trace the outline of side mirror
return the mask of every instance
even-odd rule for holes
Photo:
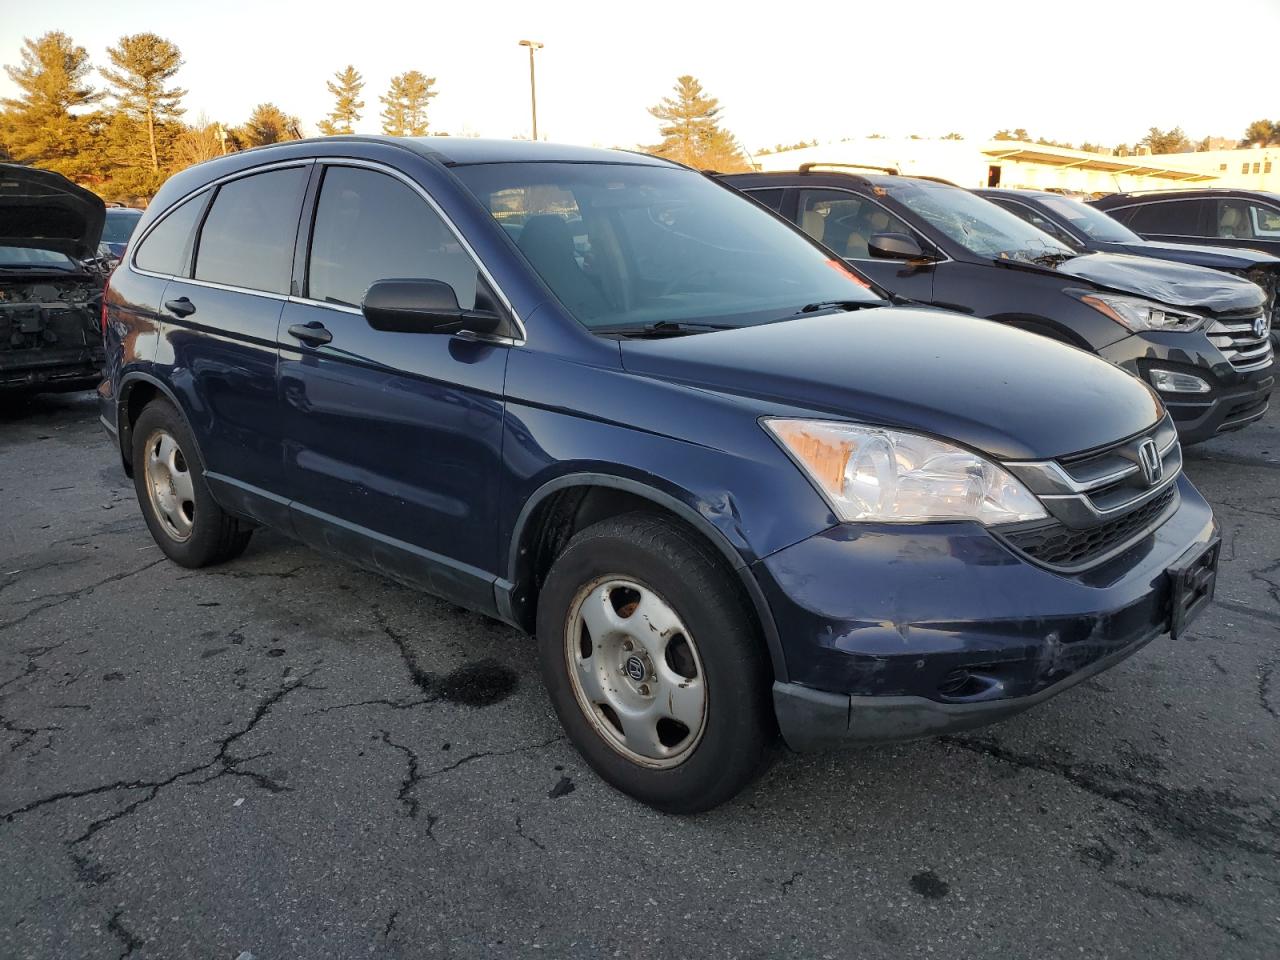
[[[913,261],[919,261],[932,259],[924,253],[918,242],[911,236],[901,233],[875,233],[870,236],[867,242],[870,255],[874,258]]]
[[[366,292],[362,306],[362,313],[372,328],[388,332],[453,334],[465,331],[483,334],[493,333],[502,325],[501,317],[495,312],[483,310],[464,310],[459,307],[455,291],[447,282],[425,279],[387,279],[374,282]]]

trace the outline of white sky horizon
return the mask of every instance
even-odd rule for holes
[[[1000,128],[1025,127],[1032,136],[1072,142],[1135,143],[1150,126],[1181,126],[1194,141],[1206,136],[1241,137],[1248,122],[1265,117],[1278,121],[1275,38],[1280,35],[1280,0],[1236,0],[1217,18],[1203,4],[1174,0],[1158,5],[1095,0],[998,6],[964,0],[918,0],[912,4],[852,2],[798,7],[675,3],[492,2],[459,10],[380,0],[364,0],[356,21],[349,6],[323,2],[306,5],[230,0],[219,5],[130,0],[94,4],[56,0],[18,5],[15,0],[0,22],[0,64],[18,64],[23,39],[60,29],[88,50],[94,67],[107,64],[106,49],[123,34],[153,31],[179,45],[186,61],[175,82],[188,89],[185,115],[240,124],[258,102],[270,101],[299,118],[309,136],[333,104],[324,82],[350,62],[366,79],[360,134],[380,132],[379,101],[392,75],[415,68],[437,80],[429,115],[432,132],[495,137],[529,136],[528,52],[517,43],[526,37],[546,44],[537,54],[539,132],[542,139],[590,145],[630,147],[658,142],[658,124],[646,110],[669,94],[678,74],[691,73],[721,102],[723,123],[749,151],[815,138],[822,142],[869,135],[938,137],[952,131],[983,141]],[[0,96],[13,97],[18,89],[0,73]],[[1227,68],[1218,53],[1242,50]]]

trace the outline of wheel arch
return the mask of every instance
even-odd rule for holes
[[[195,431],[191,429],[191,422],[176,394],[170,386],[152,375],[139,371],[132,371],[122,376],[117,403],[117,424],[121,458],[126,474],[132,478],[133,474],[132,454],[133,438],[133,426],[144,408],[156,398],[163,398],[170,402],[186,422],[196,448],[196,454],[201,464],[205,462]]]
[[[572,536],[580,530],[605,518],[636,510],[651,511],[674,519],[709,543],[723,559],[747,595],[768,651],[775,679],[785,682],[787,675],[780,637],[764,595],[747,562],[724,533],[686,502],[671,493],[635,479],[597,472],[577,472],[556,477],[540,486],[525,502],[514,524],[509,546],[505,578],[496,582],[497,604],[505,619],[530,633],[534,632],[538,595],[545,573]]]

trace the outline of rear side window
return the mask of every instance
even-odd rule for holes
[[[308,167],[295,167],[256,174],[224,184],[218,191],[200,234],[195,271],[195,279],[282,294],[289,292],[295,238],[303,195],[308,177]]]
[[[1202,200],[1176,200],[1155,202],[1130,209],[1123,222],[1139,234],[1162,234],[1188,236],[1199,236],[1199,219]]]
[[[443,281],[453,286],[460,308],[471,309],[475,306],[478,268],[445,223],[415,191],[391,176],[360,168],[333,166],[326,169],[316,209],[309,261],[307,294],[311,299],[358,307],[370,285],[378,280],[411,278]]]
[[[748,191],[749,195],[756,201],[777,212],[781,212],[784,194],[784,189],[761,189]]]
[[[134,262],[139,269],[166,275],[186,276],[192,237],[207,199],[207,192],[191,198],[170,212],[150,231],[138,250]]]

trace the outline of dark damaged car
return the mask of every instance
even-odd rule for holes
[[[809,165],[796,172],[732,175],[723,179],[768,205],[899,297],[1004,323],[1088,350],[1144,379],[1157,390],[1173,418],[1184,445],[1253,423],[1265,414],[1275,377],[1264,291],[1251,281],[1205,268],[1115,253],[1081,253],[991,202],[953,185],[912,177],[856,173]]]
[[[50,391],[88,389],[100,381],[103,367],[101,300],[104,272],[96,256],[106,214],[102,200],[56,173],[16,165],[0,164],[0,391]]]

